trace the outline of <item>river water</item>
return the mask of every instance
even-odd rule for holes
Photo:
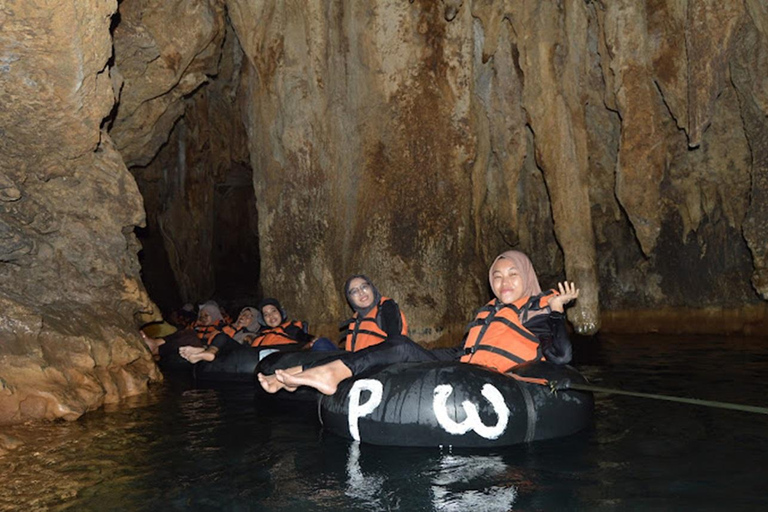
[[[252,388],[196,388],[191,381],[169,379],[142,397],[85,416],[76,422],[13,427],[3,430],[24,443],[0,459],[0,510],[154,511],[159,510],[371,511],[388,510],[425,511],[593,511],[768,510],[768,415],[602,393],[595,394],[594,426],[569,438],[492,450],[420,449],[360,445],[323,432],[313,411],[276,411],[255,400]],[[602,335],[575,343],[574,365],[595,385],[620,390],[654,393],[767,407],[768,340],[761,338]]]

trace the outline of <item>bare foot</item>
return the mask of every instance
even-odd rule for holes
[[[276,373],[272,375],[267,375],[259,373],[257,377],[264,390],[270,393],[274,393],[282,389],[293,393],[297,388],[294,386],[286,386],[277,376],[277,372],[284,373],[291,375],[299,373],[303,370],[302,366],[295,366],[289,368],[276,370]]]
[[[284,384],[276,379],[276,377],[274,374],[270,375],[265,375],[261,373],[257,373],[257,377],[261,386],[266,392],[271,393],[275,393],[280,390],[285,388]]]
[[[159,356],[158,348],[165,343],[165,339],[161,338],[151,338],[147,336],[144,332],[140,330],[140,335],[142,339],[148,347],[150,351],[153,356]]]
[[[187,346],[179,347],[179,354],[185,359],[192,355],[197,354],[204,352],[207,349],[203,347]]]
[[[179,352],[180,356],[188,361],[193,364],[203,361],[212,362],[216,356],[215,352],[208,351],[204,349],[197,351],[182,351],[183,348],[190,348],[194,349],[200,347],[180,347]]]
[[[327,395],[331,395],[335,393],[340,382],[352,376],[352,372],[345,364],[340,361],[333,361],[333,362],[294,374],[279,370],[275,372],[277,380],[283,383],[287,387],[307,386],[316,389],[322,393]]]

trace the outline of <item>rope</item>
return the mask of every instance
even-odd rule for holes
[[[556,382],[550,382],[550,387],[553,391],[569,389],[583,391],[599,392],[653,399],[684,403],[696,405],[749,412],[763,414],[768,414],[768,408],[755,406],[745,405],[723,402],[670,396],[666,395],[626,391],[584,384],[566,382],[561,384]]]

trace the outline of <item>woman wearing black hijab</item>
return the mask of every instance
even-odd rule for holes
[[[277,299],[271,298],[265,298],[259,304],[257,322],[262,325],[249,344],[254,347],[261,347],[291,344],[299,344],[304,345],[315,340],[314,336],[306,332],[304,323],[299,321],[293,321],[288,318],[286,312]]]
[[[405,340],[411,343],[406,337],[407,325],[405,317],[394,300],[382,296],[366,275],[356,274],[347,279],[343,290],[348,302],[354,313],[353,317],[342,324],[342,328],[346,327],[345,338],[345,351],[330,356],[326,358],[286,369],[290,373],[296,373],[340,359],[368,348],[365,352],[371,352],[371,348],[378,349]],[[274,391],[283,385],[276,381],[275,375],[267,375],[259,373],[258,378],[264,388]]]
[[[386,297],[382,297],[378,290],[365,275],[357,274],[350,277],[346,282],[344,288],[345,295],[354,312],[354,316],[342,325],[347,326],[345,344],[345,350],[355,352],[383,342],[390,336],[407,335],[407,324],[404,316],[395,301]]]

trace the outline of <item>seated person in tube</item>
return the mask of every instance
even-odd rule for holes
[[[566,364],[571,360],[572,349],[565,325],[564,306],[578,297],[579,291],[572,282],[558,283],[559,292],[554,290],[542,293],[536,274],[528,257],[519,251],[506,251],[495,259],[489,270],[489,280],[495,298],[477,311],[474,321],[469,325],[461,347],[429,351],[404,336],[390,336],[385,343],[342,356],[330,362],[324,360],[283,370],[276,370],[274,376],[258,375],[260,383],[267,392],[273,393],[283,388],[291,392],[299,386],[310,386],[327,395],[333,394],[341,381],[375,367],[401,362],[420,362],[442,360],[458,360],[465,363],[480,365],[501,372],[506,372],[522,363],[543,359],[559,364]]]
[[[260,328],[249,344],[253,347],[263,347],[276,345],[297,344],[304,345],[314,341],[315,337],[308,333],[303,322],[289,320],[285,311],[276,298],[265,298],[258,304],[258,320]]]
[[[193,305],[189,303],[182,305],[182,308],[172,311],[169,316],[168,322],[181,330],[190,328],[197,318],[197,314]]]
[[[212,340],[211,334],[215,334],[228,325],[224,319],[224,315],[219,305],[214,301],[209,301],[199,306],[199,310],[195,321],[190,323],[184,330],[186,332],[192,331],[200,342],[195,344],[209,344]],[[154,338],[149,336],[142,330],[140,334],[143,340],[149,348],[154,357],[162,356],[161,351],[167,348],[166,341],[163,337]],[[171,344],[174,351],[178,345]]]
[[[213,301],[209,301],[201,305],[197,320],[193,325],[194,330],[203,343],[204,347],[184,346],[179,348],[179,355],[193,364],[202,361],[213,361],[218,353],[229,343],[233,343],[233,338],[247,318],[241,314],[234,326],[226,322],[219,306]]]
[[[344,294],[354,313],[353,317],[345,322],[342,326],[346,326],[344,346],[346,351],[355,352],[381,343],[391,336],[407,335],[407,322],[395,301],[386,297],[382,297],[378,290],[365,275],[357,274],[349,277],[344,286]]]
[[[354,313],[352,317],[343,323],[341,327],[344,331],[343,340],[345,352],[338,352],[319,361],[326,364],[349,352],[358,352],[383,343],[392,338],[407,335],[407,322],[405,317],[394,300],[382,296],[376,287],[366,275],[356,274],[348,278],[343,287],[343,293]],[[314,342],[312,350],[327,350],[324,345],[331,345],[330,339],[322,338]],[[275,375],[271,375],[263,377],[271,382],[275,380]],[[322,348],[317,347],[321,342],[325,343]]]
[[[251,307],[244,307],[240,312],[237,319],[233,325],[236,330],[232,338],[235,341],[242,345],[250,345],[252,341],[258,334],[259,329],[261,328],[259,311],[255,308]]]
[[[289,320],[285,311],[277,300],[273,298],[265,298],[260,303],[258,320],[261,326],[255,337],[251,340],[250,345],[254,347],[263,347],[296,343],[302,345],[302,348],[317,351],[336,351],[337,347],[331,340],[325,337],[317,337],[307,332],[306,324],[302,322]]]

